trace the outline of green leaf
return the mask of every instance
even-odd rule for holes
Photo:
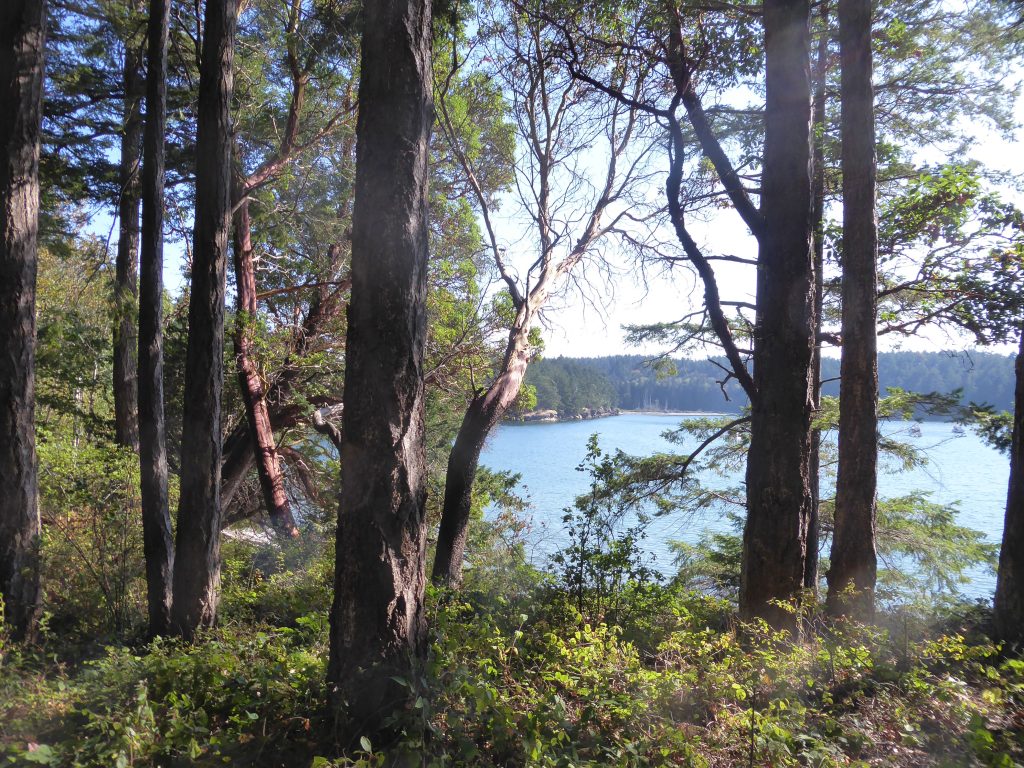
[[[52,747],[45,744],[33,745],[29,750],[21,753],[21,759],[27,762],[44,765],[56,765],[59,761],[59,757]]]

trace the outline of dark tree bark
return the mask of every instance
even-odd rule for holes
[[[257,315],[255,272],[253,261],[249,209],[243,182],[236,180],[235,242],[233,252],[237,299],[234,339],[237,373],[261,488],[270,519],[275,529],[283,535],[290,537],[298,537],[298,529],[292,514],[279,461],[272,425],[260,377],[253,354],[252,325]]]
[[[818,7],[819,35],[814,77],[813,118],[813,168],[812,219],[814,228],[815,330],[816,341],[812,361],[812,393],[813,407],[816,414],[821,410],[821,335],[824,294],[824,218],[825,196],[824,137],[826,126],[826,99],[830,34],[829,3],[823,0]],[[808,524],[807,547],[804,575],[804,588],[816,593],[818,585],[820,530],[820,467],[821,429],[813,429],[811,437],[810,486],[812,495],[811,514]]]
[[[831,614],[853,615],[865,621],[873,617],[877,561],[875,547],[875,500],[877,480],[877,408],[878,390],[876,320],[877,266],[877,223],[875,213],[875,139],[873,107],[870,0],[838,0],[841,60],[842,156],[843,183],[842,322],[842,355],[840,377],[840,407],[835,520],[828,577],[828,607]]]
[[[1022,328],[1020,346],[1015,365],[1016,382],[1014,416],[1012,436],[1009,485],[994,604],[996,633],[998,638],[1014,646],[1017,651],[1024,640],[1024,328]]]
[[[334,702],[353,717],[351,733],[381,733],[386,716],[406,703],[410,690],[392,678],[409,678],[427,646],[424,609],[426,529],[425,511],[426,481],[424,434],[423,359],[426,330],[425,300],[428,246],[427,180],[430,130],[432,121],[431,10],[428,0],[382,0],[365,6],[357,130],[357,156],[352,243],[352,294],[348,312],[340,499],[328,682]]]
[[[521,387],[530,358],[529,331],[530,326],[529,313],[525,313],[525,318],[517,320],[512,330],[500,374],[488,388],[474,397],[465,414],[448,459],[444,501],[431,579],[437,584],[455,588],[460,586],[468,525],[471,516],[472,490],[483,446],[490,432],[515,401]]]
[[[123,116],[124,121],[119,166],[120,197],[118,205],[119,235],[115,264],[115,278],[114,289],[115,309],[113,348],[113,385],[115,420],[115,436],[118,443],[136,450],[139,446],[137,353],[138,345],[136,314],[139,241],[140,231],[139,217],[140,199],[139,170],[143,129],[141,108],[144,86],[142,71],[141,52],[131,40],[126,40],[122,79],[124,91]]]
[[[152,635],[165,634],[170,630],[174,555],[168,496],[168,471],[164,406],[162,312],[163,286],[163,238],[167,65],[170,0],[150,0],[147,40],[146,114],[141,182],[142,214],[140,265],[138,387],[140,478],[149,626]]]
[[[230,108],[233,80],[232,67],[236,17],[234,0],[207,0],[199,87],[194,241],[184,396],[180,496],[173,589],[172,630],[189,640],[199,628],[210,626],[215,622],[220,568],[220,474],[222,447],[221,420],[226,262],[231,221],[231,138]]]
[[[222,507],[226,508],[231,502],[246,478],[255,461],[255,451],[247,420],[235,426],[223,441],[223,460],[221,470],[221,495]]]
[[[40,529],[34,423],[35,305],[39,187],[38,175],[46,9],[45,0],[6,0],[0,4],[0,196],[0,490],[0,581],[5,621],[11,626],[13,638],[32,640],[40,607],[38,544]]]
[[[757,300],[758,309],[754,341],[754,382],[758,393],[751,411],[751,440],[746,474],[748,513],[744,534],[739,611],[744,618],[763,617],[774,627],[796,630],[796,616],[771,602],[797,599],[804,583],[811,504],[810,473],[811,420],[813,411],[811,364],[815,342],[811,143],[811,109],[808,0],[765,0],[764,9],[766,60],[766,119],[761,210],[766,228],[759,242]]]

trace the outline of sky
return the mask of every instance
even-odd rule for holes
[[[701,305],[703,290],[691,269],[683,265],[667,271],[659,267],[640,267],[627,256],[611,251],[608,256],[614,274],[609,278],[591,280],[585,291],[569,285],[552,298],[543,319],[544,356],[597,356],[619,354],[656,354],[663,351],[659,346],[628,346],[624,327],[676,320]],[[707,220],[688,219],[688,225],[696,240],[709,252],[728,253],[754,259],[757,246],[733,209],[720,209]],[[1024,155],[1017,135],[1010,140],[983,128],[967,125],[964,130],[977,134],[970,155],[990,167],[1009,171],[1024,179]],[[754,302],[754,272],[752,267],[720,263],[715,267],[724,299]],[[882,337],[881,349],[960,349],[972,346],[970,341],[933,330],[920,338],[903,340]],[[183,245],[168,242],[165,264],[165,284],[175,294],[182,289]],[[499,225],[499,237],[510,245],[525,244],[521,232],[528,224],[509,213]],[[115,232],[109,212],[95,215],[89,228],[104,238]],[[1024,101],[1018,101],[1015,114],[1018,123],[1024,123]],[[1024,80],[1024,74],[1018,70],[1007,75],[1019,82]],[[925,160],[939,163],[945,158],[934,154]],[[1019,205],[1024,205],[1020,192],[1011,192]],[[673,242],[672,233],[663,233],[665,240]],[[510,247],[510,251],[528,251],[528,248]],[[1012,352],[1009,345],[994,351]]]
[[[681,266],[669,275],[651,273],[645,281],[634,265],[622,263],[622,274],[611,287],[612,301],[601,302],[581,297],[578,291],[566,291],[558,304],[547,313],[544,336],[546,356],[596,356],[620,354],[656,354],[664,350],[652,346],[632,347],[625,343],[624,325],[670,321],[699,306],[702,300],[702,290],[691,270]],[[732,209],[718,211],[713,219],[702,223],[690,222],[690,230],[699,244],[714,246],[707,250],[756,258],[756,243]],[[965,126],[965,130],[976,135],[969,155],[990,168],[1008,171],[1024,181],[1024,137],[1021,132],[1009,139],[979,126]],[[918,338],[881,337],[879,342],[881,351],[897,349],[920,351],[974,348],[972,340],[932,329]],[[716,269],[722,294],[730,299],[754,302],[754,272],[748,267],[718,265]],[[1014,110],[1017,123],[1024,124],[1024,99],[1019,99]],[[1005,195],[1024,207],[1024,197],[1019,190],[1004,190]],[[1016,349],[1011,345],[999,345],[991,350],[1009,354]],[[929,162],[941,162],[944,158],[934,153],[923,158]],[[1019,70],[1007,76],[1022,82],[1024,75]],[[838,356],[838,350],[825,350],[824,354]]]

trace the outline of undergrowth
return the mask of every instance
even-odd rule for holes
[[[326,552],[308,568],[262,573],[243,551],[226,568],[224,622],[192,646],[164,640],[84,649],[61,647],[55,637],[33,649],[0,644],[0,764],[71,766],[287,765],[316,766],[462,765],[475,766],[1012,766],[1024,763],[1024,661],[1003,657],[970,620],[952,618],[926,629],[893,612],[873,627],[816,623],[812,613],[803,639],[795,643],[759,624],[739,625],[728,602],[670,587],[645,588],[644,626],[611,625],[576,611],[577,599],[552,582],[536,577],[524,589],[499,589],[480,571],[460,594],[430,594],[431,646],[409,707],[395,722],[396,742],[385,747],[364,739],[347,755],[334,743],[324,684],[328,637],[329,558]]]

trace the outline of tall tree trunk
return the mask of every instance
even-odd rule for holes
[[[754,378],[758,396],[752,403],[751,436],[746,476],[748,513],[744,534],[739,611],[744,618],[763,617],[774,627],[796,630],[796,616],[772,602],[797,599],[804,583],[808,527],[811,514],[810,463],[812,403],[811,366],[815,341],[813,246],[811,207],[811,108],[809,38],[809,0],[765,0],[764,9],[766,60],[766,121],[761,204],[765,228],[759,243],[757,301],[758,309],[754,343]]]
[[[1021,340],[1015,366],[1016,382],[1009,483],[995,595],[995,625],[998,638],[1019,647],[1024,640],[1024,328],[1021,328]]]
[[[172,580],[174,555],[168,496],[168,471],[164,406],[162,312],[163,290],[163,246],[167,57],[170,9],[170,0],[150,0],[148,32],[146,111],[141,182],[142,220],[140,262],[138,390],[140,478],[149,624],[151,635],[167,634],[171,625]]]
[[[877,223],[875,215],[875,139],[873,107],[870,0],[839,0],[838,13],[840,30],[843,198],[842,304],[842,355],[840,377],[840,407],[835,521],[828,577],[828,606],[831,614],[851,614],[868,621],[873,617],[877,561],[875,547],[875,500],[877,480],[877,410],[878,390],[876,320],[877,268]]]
[[[812,361],[812,399],[815,415],[821,411],[821,338],[824,292],[824,224],[825,190],[824,145],[826,125],[826,101],[830,31],[829,6],[827,0],[822,0],[819,6],[818,15],[820,29],[814,75],[813,118],[813,165],[812,220],[814,229],[815,319],[815,343]],[[811,514],[808,524],[807,547],[803,587],[817,594],[820,538],[820,472],[821,430],[814,428],[811,435],[810,486],[812,495]]]
[[[426,651],[424,596],[426,577],[426,467],[424,437],[423,359],[426,330],[425,300],[428,246],[427,184],[430,128],[432,123],[431,8],[428,0],[382,0],[365,6],[357,130],[357,156],[352,238],[352,290],[348,316],[339,515],[328,681],[336,704],[345,706],[363,734],[380,732],[388,715],[405,703],[411,690],[393,678],[410,679],[416,662]]]
[[[139,448],[137,353],[138,349],[136,304],[138,295],[137,284],[137,261],[139,249],[139,213],[140,201],[139,168],[143,130],[141,108],[144,85],[142,74],[141,52],[134,41],[126,38],[122,79],[124,91],[123,128],[119,166],[120,197],[118,206],[119,234],[115,265],[115,283],[114,288],[115,308],[113,348],[113,385],[116,441],[135,450]]]
[[[461,584],[462,569],[472,502],[472,492],[481,451],[489,433],[515,401],[521,387],[529,361],[529,341],[530,314],[523,308],[523,320],[518,320],[511,331],[501,371],[489,387],[483,392],[474,397],[464,417],[448,459],[443,507],[432,573],[433,583],[457,587]]]
[[[198,628],[212,625],[215,621],[220,569],[220,537],[221,399],[223,380],[224,319],[226,266],[231,217],[231,150],[230,105],[233,81],[232,67],[236,17],[234,0],[207,0],[199,87],[194,241],[184,397],[180,494],[173,589],[172,623],[175,632],[190,639]]]
[[[255,273],[253,262],[249,210],[243,183],[235,181],[235,242],[233,253],[237,293],[237,301],[234,340],[237,373],[262,492],[271,522],[277,531],[288,537],[298,537],[298,529],[293,518],[285,487],[264,391],[253,354],[252,335],[257,312]]]
[[[5,619],[16,639],[33,639],[39,610],[39,575],[38,542],[40,531],[34,425],[35,308],[39,195],[38,173],[43,82],[46,0],[6,0],[0,4],[0,172],[0,490],[0,585]]]

